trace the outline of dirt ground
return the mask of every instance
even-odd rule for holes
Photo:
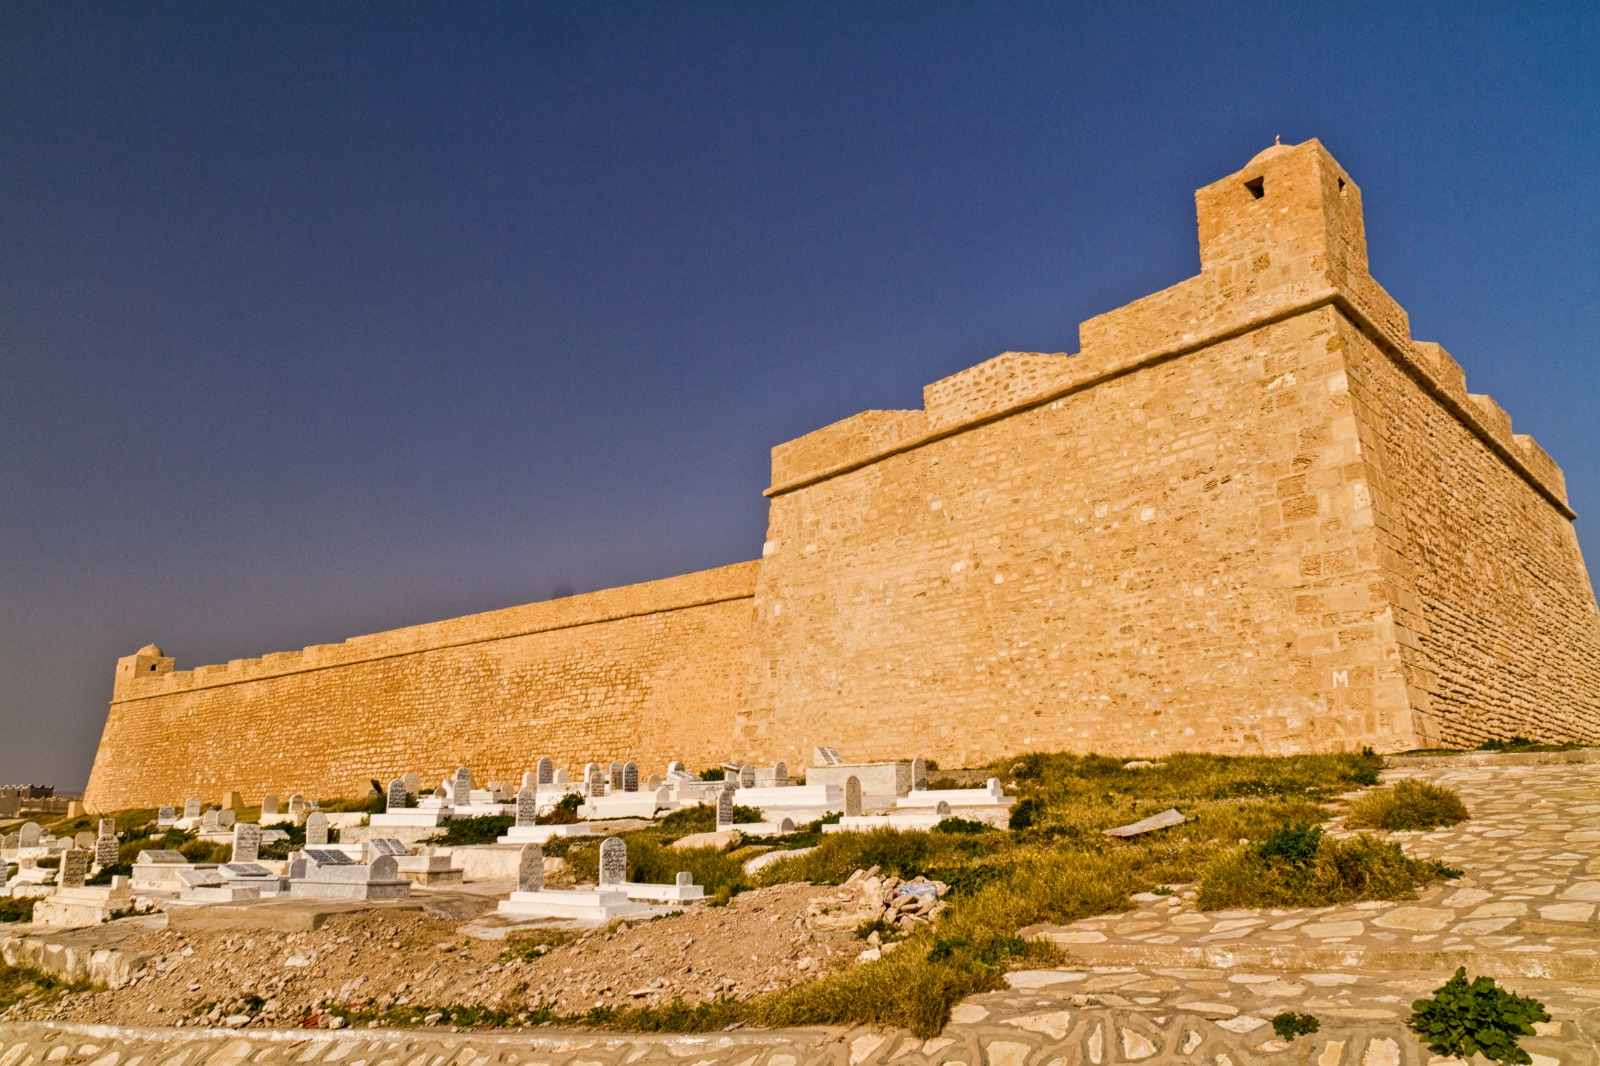
[[[851,964],[868,945],[850,936],[807,931],[807,905],[840,890],[790,884],[743,893],[723,907],[697,906],[681,914],[589,934],[530,960],[505,958],[507,943],[467,938],[457,930],[461,923],[410,910],[334,915],[317,931],[279,934],[164,929],[139,935],[126,945],[153,957],[144,975],[121,989],[68,995],[45,1010],[18,1006],[6,1014],[115,1024],[295,1026],[314,1022],[330,1004],[407,1004],[427,1007],[477,1004],[516,1012],[543,1006],[561,1013],[580,1013],[596,1006],[640,1006],[670,1002],[676,996],[691,1004],[728,995],[743,997],[781,988]]]

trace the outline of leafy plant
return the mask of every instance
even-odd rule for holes
[[[1291,1042],[1300,1035],[1308,1035],[1319,1031],[1320,1023],[1313,1015],[1290,1012],[1283,1012],[1274,1016],[1271,1021],[1274,1032],[1282,1040]]]
[[[1398,845],[1363,835],[1347,839],[1327,837],[1315,826],[1284,826],[1257,845],[1238,849],[1212,862],[1201,875],[1196,903],[1205,910],[1241,907],[1311,907],[1371,900],[1413,899],[1417,888],[1443,878],[1459,877],[1461,872],[1436,861],[1415,860],[1405,855]]]
[[[468,818],[448,819],[443,832],[424,839],[421,843],[449,846],[458,846],[495,843],[499,837],[507,833],[515,821],[514,816],[485,815]]]
[[[576,793],[566,793],[558,800],[550,812],[537,817],[536,823],[546,825],[554,825],[575,824],[579,821],[577,812],[583,803],[583,797]]]
[[[1391,787],[1374,790],[1358,798],[1351,804],[1346,817],[1346,824],[1354,828],[1369,828],[1389,831],[1426,830],[1456,824],[1468,818],[1468,813],[1458,794],[1452,789],[1413,779],[1404,779]]]
[[[938,833],[967,835],[980,834],[994,831],[995,827],[985,822],[951,816],[943,819],[935,825],[933,831]]]
[[[1290,823],[1279,828],[1254,848],[1258,857],[1269,862],[1276,861],[1299,867],[1308,866],[1315,858],[1325,835],[1322,827],[1306,823]]]
[[[1436,1055],[1466,1058],[1479,1053],[1491,1061],[1526,1065],[1532,1062],[1530,1054],[1519,1046],[1519,1037],[1535,1034],[1533,1023],[1549,1021],[1550,1015],[1538,1000],[1511,993],[1497,986],[1493,978],[1481,977],[1468,981],[1464,967],[1460,967],[1453,976],[1428,999],[1416,1000],[1408,1024]]]
[[[1010,811],[1008,825],[1011,830],[1025,830],[1033,827],[1042,809],[1042,803],[1038,798],[1028,797],[1016,802]]]

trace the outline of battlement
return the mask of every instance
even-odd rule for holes
[[[1509,416],[1486,396],[1469,397],[1461,368],[1437,345],[1411,339],[1407,313],[1370,277],[1360,189],[1318,141],[1268,147],[1238,171],[1195,192],[1201,274],[1080,324],[1078,354],[1008,352],[925,387],[922,410],[864,412],[773,448],[770,498],[1203,348],[1324,307],[1335,307],[1383,345],[1390,355],[1563,514],[1570,518],[1562,472],[1530,436],[1513,434]]]

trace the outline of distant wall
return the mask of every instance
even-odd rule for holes
[[[171,670],[172,660],[151,656],[123,659],[107,723],[84,802],[94,810],[178,802],[191,793],[216,798],[223,790],[328,797],[364,792],[367,780],[416,771],[432,784],[463,763],[480,779],[515,779],[543,754],[577,771],[587,760],[636,759],[650,773],[676,757],[697,765],[726,759],[743,672],[757,563],[746,564],[357,638],[345,642],[189,671]]]

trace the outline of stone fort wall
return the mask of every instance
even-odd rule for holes
[[[1600,741],[1600,622],[1558,466],[1487,397],[1468,394],[1460,367],[1437,345],[1412,340],[1406,314],[1369,275],[1359,189],[1319,143],[1275,147],[1196,194],[1202,273],[1081,325],[1078,354],[1008,353],[927,387],[921,410],[866,412],[773,449],[769,533],[760,562],[179,674],[159,652],[124,659],[87,801],[102,808],[222,790],[346,792],[368,778],[415,768],[436,777],[463,761],[488,776],[513,776],[545,752],[570,765],[591,759],[805,761],[814,743],[838,744],[851,759],[921,755],[968,766],[1019,749],[1068,749],[1150,754],[1186,749],[1246,753],[1473,744],[1493,735]]]
[[[313,797],[360,795],[368,783],[416,770],[435,783],[465,763],[482,779],[516,779],[543,754],[577,770],[586,762],[633,758],[652,764],[683,757],[700,765],[724,759],[742,681],[756,566],[746,564],[362,637],[334,644],[180,672],[156,649],[120,660],[113,702],[84,802],[93,809],[176,802],[191,794],[214,797],[231,788],[249,796],[302,792]]]

